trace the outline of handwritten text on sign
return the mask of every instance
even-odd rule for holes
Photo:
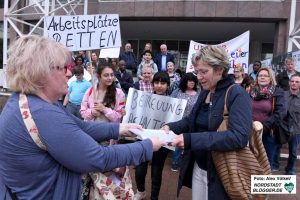
[[[141,125],[147,129],[159,129],[163,124],[180,120],[182,118],[187,102],[186,100],[173,98],[166,96],[156,95],[156,94],[144,92],[130,88],[129,91],[127,100],[126,105],[126,114],[123,118],[123,122],[130,123],[137,123]]]
[[[233,74],[234,68],[238,67],[236,66],[241,66],[244,70],[245,73],[248,73],[248,67],[249,49],[249,45],[250,31],[246,31],[246,32],[237,37],[225,42],[220,44],[214,45],[212,46],[218,46],[224,48],[228,54],[228,56],[230,63],[229,70],[228,74]],[[189,52],[188,56],[186,72],[190,72],[194,71],[194,67],[192,63],[192,58],[195,53],[205,46],[207,45],[205,44],[198,43],[196,42],[191,40],[190,43]]]
[[[119,19],[119,14],[104,14],[102,15],[88,15],[66,16],[52,16],[46,17],[46,21],[48,34],[48,38],[52,38],[64,45],[72,51],[85,50],[97,49],[119,47],[121,46],[121,41]]]

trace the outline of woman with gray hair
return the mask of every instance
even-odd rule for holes
[[[229,199],[217,173],[212,158],[212,151],[231,151],[241,149],[247,145],[252,125],[250,98],[243,88],[238,85],[231,87],[226,101],[229,112],[229,130],[220,132],[216,132],[223,119],[224,103],[226,90],[234,83],[233,79],[229,78],[227,74],[229,65],[229,60],[226,52],[222,47],[206,46],[201,49],[193,58],[193,63],[195,63],[195,72],[202,87],[202,89],[197,101],[191,113],[180,121],[167,124],[161,128],[166,131],[173,130],[178,136],[172,142],[173,146],[184,148],[183,163],[180,172],[178,190],[184,185],[188,187],[192,187],[192,200],[221,199]]]
[[[14,92],[6,104],[0,118],[0,188],[5,188],[12,193],[19,199],[80,199],[83,187],[81,176],[83,173],[108,171],[115,168],[128,165],[137,165],[144,161],[151,160],[153,151],[157,150],[164,144],[156,138],[130,144],[116,145],[105,147],[100,146],[97,142],[112,139],[117,139],[120,135],[133,136],[128,129],[133,127],[142,128],[138,125],[134,124],[102,123],[85,122],[72,115],[61,105],[57,101],[60,96],[67,93],[67,79],[65,75],[66,64],[70,62],[71,56],[67,49],[53,40],[38,36],[23,36],[10,46],[9,57],[7,65],[7,80],[10,87]],[[0,194],[5,194],[5,191],[0,191]]]
[[[138,81],[134,83],[133,88],[143,91],[152,93],[153,91],[153,87],[152,80],[154,73],[153,67],[145,66],[142,71],[142,73],[143,79]]]

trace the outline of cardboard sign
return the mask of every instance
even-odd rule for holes
[[[121,38],[120,33],[119,14],[104,14],[102,15],[88,15],[66,16],[50,16],[46,17],[46,21],[48,37],[53,39],[70,49],[70,51],[86,50],[99,49],[121,47]]]
[[[172,98],[167,96],[157,95],[152,93],[140,91],[130,87],[128,95],[125,110],[126,108],[126,114],[123,118],[122,122],[127,123],[137,123],[141,125],[146,129],[159,129],[166,123],[181,120],[188,100],[182,99]]]
[[[100,53],[99,58],[119,58],[120,50],[120,48],[109,48],[107,49],[101,49]]]

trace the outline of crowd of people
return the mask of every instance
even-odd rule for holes
[[[98,171],[102,172],[129,165],[134,165],[137,190],[133,199],[138,200],[146,198],[145,180],[149,164],[151,160],[151,199],[158,199],[162,182],[162,173],[167,155],[171,152],[166,148],[161,148],[165,143],[156,138],[149,139],[128,144],[117,144],[119,136],[134,137],[129,128],[142,129],[141,125],[121,123],[122,117],[126,114],[125,105],[129,89],[133,88],[146,92],[187,100],[187,104],[182,120],[165,124],[161,129],[167,132],[171,130],[179,135],[171,142],[175,149],[172,158],[172,171],[180,171],[179,190],[183,186],[192,187],[192,200],[221,199],[229,199],[217,173],[211,155],[212,151],[229,151],[241,149],[247,145],[252,126],[252,121],[260,121],[263,126],[262,139],[272,171],[278,171],[281,145],[276,142],[276,127],[282,120],[286,121],[292,134],[289,140],[289,156],[285,174],[292,175],[296,173],[297,150],[300,140],[300,73],[296,71],[294,59],[289,57],[285,60],[286,70],[275,76],[270,68],[262,67],[260,61],[255,61],[252,73],[248,75],[241,66],[234,68],[232,76],[228,74],[230,64],[226,51],[219,47],[209,46],[203,47],[193,57],[194,72],[184,73],[178,70],[172,54],[168,52],[167,44],[161,44],[159,54],[153,56],[151,43],[147,43],[140,58],[136,58],[129,43],[125,43],[124,50],[118,58],[99,59],[97,52],[91,52],[91,59],[84,51],[80,51],[73,60],[68,50],[56,42],[37,36],[23,36],[10,47],[7,68],[8,83],[13,92],[0,116],[0,182],[9,193],[20,199],[78,199],[82,188],[80,176],[84,173]],[[229,130],[221,133],[217,131],[223,117],[224,97],[227,89],[234,84],[227,98],[229,114]],[[39,148],[31,138],[31,133],[24,124],[29,115],[33,120],[33,127],[44,149]],[[92,80],[85,80],[84,73],[90,73]],[[67,85],[67,80],[73,76],[77,77]],[[25,113],[21,110],[24,106],[29,110]],[[23,94],[26,100],[22,103]],[[104,142],[110,140],[110,145]]]

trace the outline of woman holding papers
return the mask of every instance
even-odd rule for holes
[[[187,101],[187,105],[184,112],[183,117],[183,118],[190,114],[194,105],[196,102],[199,94],[198,85],[198,80],[196,76],[191,72],[187,73],[186,73],[180,81],[179,88],[172,92],[171,97],[172,97],[180,99],[186,99]],[[173,152],[172,161],[172,165],[171,170],[174,171],[178,171],[178,163],[182,152],[181,148],[176,147],[175,152]]]
[[[249,96],[241,86],[235,85],[230,88],[227,99],[227,105],[229,112],[229,130],[222,132],[216,132],[223,119],[224,103],[226,91],[234,82],[227,74],[230,63],[226,52],[223,48],[214,46],[206,46],[199,50],[193,57],[193,62],[198,79],[203,89],[200,93],[197,101],[192,111],[188,116],[177,122],[167,124],[162,128],[167,131],[171,130],[179,135],[173,141],[171,145],[184,148],[184,161],[180,171],[178,190],[179,191],[183,185],[188,187],[192,187],[192,200],[202,200],[229,199],[217,173],[211,157],[211,151],[229,151],[243,148],[247,145],[252,125],[251,100]]]
[[[157,152],[153,153],[153,155],[151,167],[151,200],[158,200],[161,185],[162,177],[162,173],[165,161],[169,152],[169,150],[165,148],[160,148]],[[137,185],[137,192],[134,197],[134,200],[138,200],[145,199],[146,197],[145,184],[145,180],[147,172],[148,165],[148,161],[144,162],[143,161],[140,165],[136,166],[135,176],[135,180]],[[164,72],[157,72],[154,76],[152,81],[154,93],[158,95],[167,95],[168,89],[170,86],[170,79],[168,73]]]
[[[70,52],[60,44],[50,39],[38,36],[28,35],[30,36],[21,36],[18,40],[11,44],[8,52],[9,56],[7,63],[7,75],[9,88],[14,92],[10,97],[3,110],[0,117],[0,199],[12,199],[4,195],[11,193],[17,199],[44,199],[67,200],[76,200],[81,198],[85,189],[81,174],[92,172],[105,172],[120,166],[135,165],[152,158],[152,152],[159,149],[164,143],[154,138],[131,144],[115,145],[105,148],[97,143],[109,139],[116,139],[120,136],[134,136],[128,129],[132,128],[142,128],[138,125],[134,124],[104,123],[85,122],[72,115],[57,101],[60,97],[68,92],[66,73],[66,64],[70,62],[71,58]]]

